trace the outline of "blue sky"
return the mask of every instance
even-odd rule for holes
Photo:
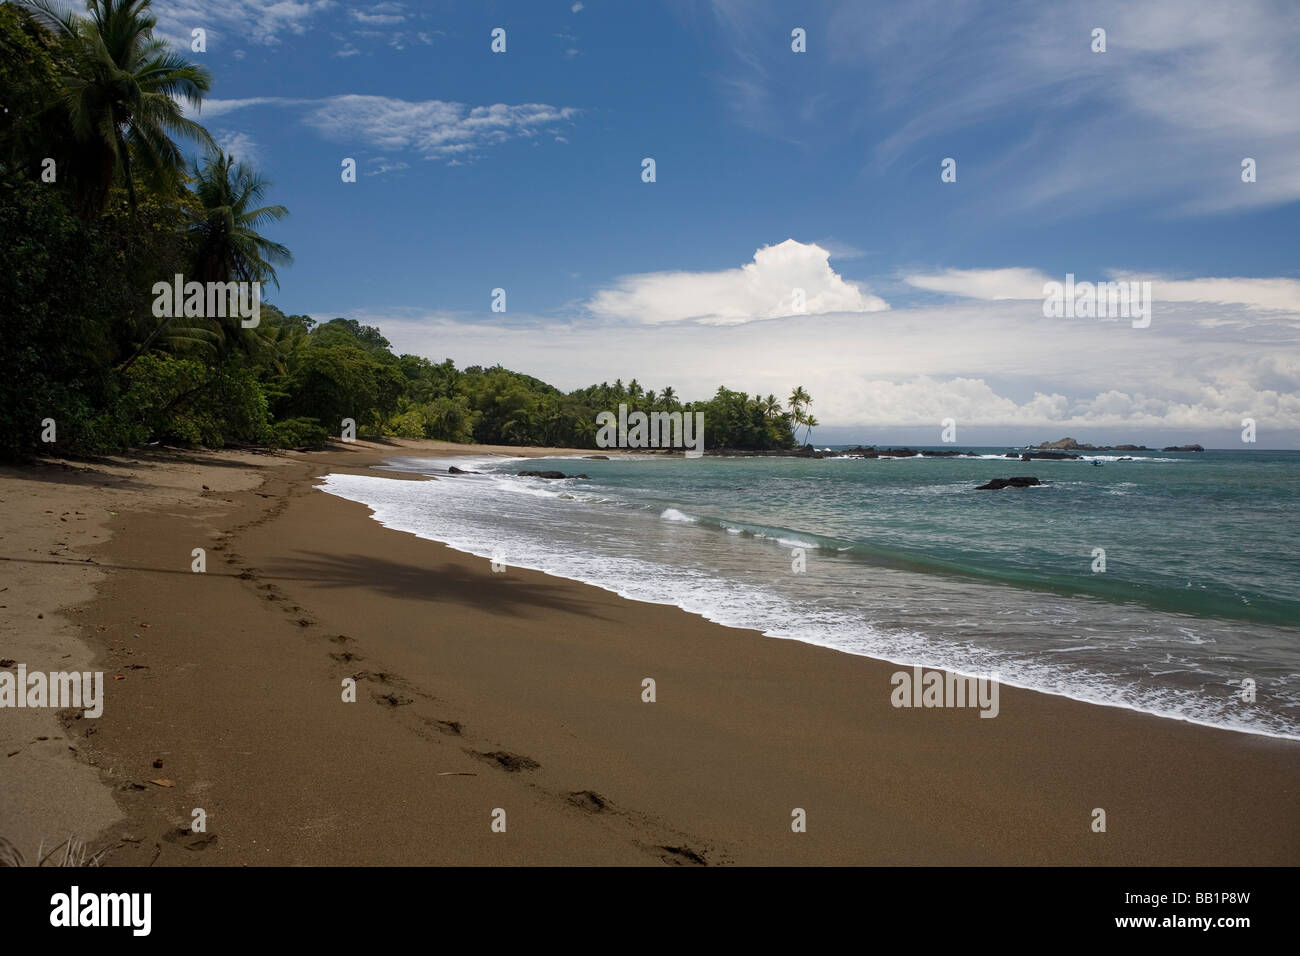
[[[215,76],[199,119],[274,182],[272,196],[293,214],[273,232],[296,255],[273,299],[285,310],[378,323],[398,349],[525,370],[567,388],[621,376],[697,397],[717,384],[784,395],[798,382],[812,390],[826,441],[866,439],[888,427],[924,442],[949,415],[970,428],[961,441],[1074,437],[1106,440],[1235,442],[1241,416],[1257,418],[1262,447],[1295,447],[1300,432],[1300,66],[1300,8],[1292,3],[997,3],[531,2],[501,3],[155,0],[161,32],[180,41],[196,26],[208,30],[207,53],[194,54]],[[1072,272],[1082,281],[1137,276],[1154,282],[1151,327],[1091,319],[1043,319],[1041,285]],[[342,158],[357,159],[358,183],[340,182]],[[507,314],[488,311],[495,287],[507,290]],[[805,288],[808,309],[796,315],[787,288]],[[940,182],[940,161],[955,158],[957,182]],[[657,182],[641,182],[642,158],[655,158]],[[491,30],[506,29],[506,53],[491,52]],[[793,28],[806,30],[807,53],[791,51]],[[1256,182],[1241,182],[1242,158],[1255,159]],[[1095,27],[1107,30],[1105,53],[1092,51]]]

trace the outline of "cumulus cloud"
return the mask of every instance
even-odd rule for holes
[[[631,275],[620,278],[613,287],[598,291],[586,305],[595,317],[656,324],[693,320],[708,324],[727,325],[802,314],[857,313],[888,310],[888,303],[854,283],[845,280],[829,266],[829,252],[821,246],[789,240],[757,250],[752,261],[738,268],[712,272],[665,272]],[[803,310],[797,304],[798,289],[803,291]]]

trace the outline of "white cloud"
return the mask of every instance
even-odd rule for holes
[[[261,151],[255,140],[247,134],[242,132],[220,132],[216,137],[221,149],[236,159],[255,167],[261,165]]]
[[[220,38],[272,46],[279,45],[283,34],[301,35],[308,31],[317,17],[338,7],[334,0],[275,0],[269,3],[262,0],[174,0],[164,4],[157,4],[150,9],[158,18],[157,34],[188,50],[191,29],[199,25]]]
[[[584,4],[579,0],[579,2],[574,2],[571,7],[571,12],[575,14],[579,12],[584,9]]]
[[[684,398],[707,398],[719,384],[750,392],[785,394],[794,383],[806,384],[815,399],[814,410],[825,427],[863,426],[850,440],[896,426],[937,431],[943,418],[954,417],[962,429],[1001,428],[1025,441],[1062,437],[1160,444],[1205,440],[1216,430],[1228,441],[1247,415],[1259,423],[1262,447],[1292,447],[1300,442],[1300,325],[1266,321],[1249,304],[1167,303],[1149,329],[1132,329],[1128,323],[1043,318],[1040,299],[1030,301],[969,299],[920,308],[800,316],[727,325],[686,323],[673,326],[596,320],[411,313],[354,313],[354,317],[380,326],[398,349],[469,364],[503,364],[568,389],[606,380],[637,378],[648,388],[672,384]]]
[[[1219,278],[1211,277],[1182,280],[1167,279],[1159,276],[1134,273],[1115,273],[1113,277],[1120,279],[1152,281],[1153,296],[1157,301],[1196,302],[1245,305],[1253,309],[1300,313],[1300,280],[1281,278]]]
[[[1099,207],[1138,203],[1185,215],[1273,206],[1300,200],[1300,57],[1295,56],[1294,37],[1300,33],[1300,5],[1284,0],[1146,0],[1097,0],[1084,4],[988,4],[933,0],[910,0],[883,17],[872,3],[834,2],[811,13],[804,25],[816,42],[817,56],[801,57],[797,83],[783,65],[792,59],[771,38],[790,31],[782,5],[741,0],[712,0],[719,49],[729,52],[716,79],[738,123],[810,149],[849,139],[865,141],[874,161],[871,175],[894,176],[957,153],[963,180],[973,187],[954,194],[972,214],[1014,216],[1030,210],[1053,219],[1095,213]],[[1091,53],[1091,30],[1099,25],[1108,31],[1108,51]],[[1260,172],[1256,183],[1240,182],[1242,158],[1255,158]],[[866,100],[846,92],[870,88]]]
[[[1076,274],[1075,281],[1151,281],[1153,301],[1164,302],[1235,304],[1258,310],[1300,313],[1300,280],[1281,278],[1210,277],[1189,279],[1172,279],[1157,275],[1110,270],[1102,280]],[[949,270],[932,274],[918,273],[904,275],[904,281],[917,288],[964,297],[989,301],[1016,299],[1042,299],[1044,283],[1064,281],[1064,276],[1051,277],[1039,270],[1028,268]]]
[[[984,300],[1022,299],[1042,298],[1043,294],[1043,284],[1051,280],[1045,274],[1035,269],[1023,268],[1004,268],[1000,269],[947,270],[933,274],[912,274],[904,276],[904,280],[911,285],[925,290]]]
[[[545,132],[554,134],[558,128],[579,116],[579,109],[537,103],[479,106],[437,100],[409,101],[383,96],[344,95],[315,100],[274,97],[254,97],[243,99],[206,99],[198,112],[187,108],[187,114],[206,121],[248,108],[272,106],[303,110],[301,121],[334,142],[363,144],[390,151],[411,150],[428,159],[467,158],[486,148],[517,138],[527,138]]]
[[[756,250],[753,261],[739,268],[712,272],[661,272],[621,277],[613,288],[598,291],[586,305],[594,316],[652,324],[695,320],[709,324],[735,324],[799,314],[794,303],[795,289],[803,289],[806,314],[815,315],[837,312],[870,312],[888,309],[888,303],[844,279],[829,266],[829,252],[820,246],[789,240]]]
[[[394,12],[390,13],[374,12],[368,12],[351,8],[349,15],[359,23],[370,25],[389,25],[402,22],[407,18],[403,14]]]
[[[851,259],[862,258],[873,254],[872,252],[858,248],[850,244],[833,239],[820,239],[816,244],[827,250],[832,259]]]

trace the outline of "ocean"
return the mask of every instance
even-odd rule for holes
[[[716,622],[906,665],[940,667],[1066,697],[1239,731],[1300,739],[1300,451],[1086,452],[1083,461],[1006,460],[1002,447],[973,449],[971,458],[698,458],[651,455],[612,459],[394,458],[387,468],[439,476],[434,482],[403,482],[368,476],[328,474],[320,489],[368,505],[381,523],[480,556],[598,586],[635,600],[674,605]],[[994,491],[974,490],[993,477],[1037,475],[1042,486]],[[549,469],[589,475],[589,481],[519,478],[517,471]],[[481,474],[447,476],[450,464]]]

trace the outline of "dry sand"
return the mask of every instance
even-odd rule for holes
[[[107,701],[97,721],[46,711],[0,710],[0,831],[29,857],[75,833],[113,865],[374,864],[1295,864],[1300,861],[1300,744],[1211,729],[1004,687],[996,720],[969,709],[894,709],[889,703],[894,665],[715,625],[671,607],[630,602],[595,588],[519,568],[493,574],[488,561],[379,526],[365,507],[312,489],[330,471],[361,471],[391,455],[546,452],[413,442],[359,443],[311,454],[164,452],[86,464],[49,462],[2,470],[0,656],[43,670],[104,669]],[[190,572],[193,548],[207,549],[207,572]],[[807,833],[791,832],[794,808],[806,810]],[[1107,811],[1107,832],[1091,831],[1094,807]],[[641,702],[645,677],[656,680],[657,702]],[[346,677],[357,680],[357,703],[341,700]],[[206,833],[189,830],[196,808],[206,814]],[[497,810],[505,811],[506,832],[491,829]]]

